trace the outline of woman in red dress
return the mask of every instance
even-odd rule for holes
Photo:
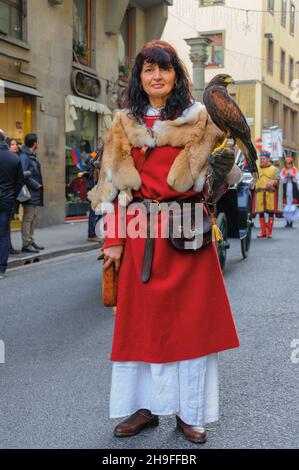
[[[172,246],[167,238],[155,238],[154,252],[150,280],[142,282],[141,273],[145,242],[143,237],[132,238],[127,232],[126,236],[107,236],[102,249],[105,255],[104,270],[113,262],[119,274],[117,310],[111,358],[113,364],[110,403],[110,418],[129,417],[116,426],[113,434],[118,437],[128,437],[136,434],[146,427],[159,425],[159,415],[175,414],[178,428],[189,441],[202,444],[206,439],[204,424],[218,420],[219,413],[218,384],[218,352],[237,347],[239,343],[214,243],[195,251],[179,251]],[[194,102],[190,90],[190,82],[185,68],[172,46],[162,41],[155,41],[145,45],[137,57],[127,92],[127,109],[136,126],[145,126],[149,132],[160,121],[184,119],[186,121],[203,109],[202,105]],[[148,199],[161,202],[182,199],[199,194],[194,185],[184,192],[178,192],[167,183],[167,175],[182,148],[167,145],[153,148],[140,170],[141,187],[133,192],[134,199]],[[132,150],[132,158],[137,169],[144,150],[135,146]],[[107,227],[117,215],[120,206],[114,201],[115,213],[106,215]],[[228,164],[228,173],[234,162],[230,160]],[[158,214],[158,225],[161,226],[161,214]],[[133,216],[127,215],[127,225]],[[223,174],[224,181],[228,174]]]

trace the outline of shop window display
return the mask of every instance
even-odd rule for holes
[[[77,217],[89,215],[90,204],[87,198],[87,180],[83,173],[87,168],[86,164],[88,155],[82,151],[81,144],[83,140],[87,140],[90,144],[92,151],[96,149],[97,135],[97,117],[96,113],[79,109],[76,109],[78,118],[75,122],[75,131],[66,134],[66,217]]]

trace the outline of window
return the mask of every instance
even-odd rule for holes
[[[73,0],[73,50],[74,60],[83,64],[84,65],[90,65],[91,54],[90,41],[91,43],[90,33],[91,29],[90,25],[91,17],[91,0]]]
[[[200,6],[204,6],[219,5],[224,4],[224,0],[199,0]]]
[[[206,37],[213,42],[207,47],[208,58],[206,64],[208,68],[215,68],[224,67],[224,42],[223,33],[207,33],[201,35]]]
[[[271,75],[273,75],[274,57],[274,41],[270,39],[268,41],[268,52],[267,65],[268,73]]]
[[[134,51],[133,42],[133,33],[135,21],[135,14],[136,12],[134,8],[129,8],[126,12],[120,28],[120,33],[118,37],[119,63],[119,75],[124,78],[128,78],[131,69],[133,64]]]
[[[291,85],[294,79],[294,60],[291,56],[289,59],[289,87],[291,87]]]
[[[297,126],[298,116],[298,112],[291,110],[291,138],[292,142],[297,143]]]
[[[75,130],[71,132],[66,132],[66,217],[83,216],[87,215],[91,205],[87,199],[87,179],[78,172],[79,170],[74,161],[73,153],[77,148],[81,155],[81,159],[84,166],[84,170],[87,170],[86,161],[86,156],[82,155],[80,145],[83,139],[89,142],[92,151],[96,149],[97,141],[97,114],[87,110],[76,108],[77,119],[75,122]]]
[[[286,27],[286,23],[287,9],[287,0],[282,0],[281,3],[281,25],[284,27]]]
[[[278,123],[278,119],[279,103],[278,101],[270,97],[269,100],[269,125],[277,125]]]
[[[292,3],[291,2],[290,19],[290,34],[294,36],[295,30],[295,13],[296,13],[295,9],[295,5]]]
[[[290,133],[289,118],[289,112],[290,108],[284,105],[283,108],[283,125],[284,135],[286,140],[289,140]]]
[[[286,58],[286,54],[284,50],[282,49],[281,48],[280,59],[280,81],[283,83],[285,83],[285,74]]]
[[[274,10],[275,2],[274,0],[268,0],[268,11],[273,14],[274,14]]]
[[[22,40],[22,0],[0,0],[0,33],[18,39]]]

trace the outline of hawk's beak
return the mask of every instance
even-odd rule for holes
[[[224,80],[227,85],[231,84],[235,84],[235,80],[231,77],[228,77]]]

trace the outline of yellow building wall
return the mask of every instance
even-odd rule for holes
[[[287,120],[284,119],[284,106],[298,113],[295,125],[297,128],[299,124],[299,105],[294,102],[291,98],[293,89],[290,85],[289,61],[290,57],[294,60],[294,79],[299,77],[299,37],[299,0],[292,0],[296,10],[295,19],[295,28],[294,35],[290,34],[290,15],[291,1],[287,0],[286,27],[282,26],[281,21],[281,1],[275,0],[275,13],[265,12],[263,18],[263,29],[264,33],[261,39],[263,66],[262,70],[263,78],[262,107],[262,125],[264,129],[273,124],[271,120],[270,98],[278,102],[275,120],[275,124],[283,129],[284,142],[284,146],[297,152],[298,155],[299,149],[298,132],[291,131],[290,112]],[[272,34],[274,45],[273,74],[268,73],[268,39],[265,35]],[[285,51],[286,56],[285,65],[285,79],[283,84],[281,80],[281,48]],[[267,1],[263,0],[263,4],[264,10],[267,10]]]
[[[238,104],[247,119],[249,119],[248,123],[251,130],[252,136],[252,140],[255,141],[255,138],[260,136],[259,135],[256,130],[256,123],[257,119],[256,114],[256,101],[255,99],[257,83],[239,83],[241,84],[231,85],[229,89],[229,93],[231,94]]]
[[[17,98],[6,98],[5,103],[0,104],[0,126],[4,131],[7,136],[17,138],[15,139],[22,140],[23,138],[23,100],[21,96]]]
[[[265,13],[263,19],[263,29],[264,33],[261,39],[262,43],[263,75],[265,84],[273,88],[284,95],[289,99],[292,90],[289,86],[289,59],[290,55],[294,59],[295,67],[295,78],[298,77],[298,73],[299,69],[296,63],[299,59],[299,0],[292,0],[295,6],[296,11],[295,18],[295,30],[294,35],[290,35],[290,7],[291,1],[287,0],[287,8],[286,27],[281,26],[281,1],[275,0],[275,11],[274,15],[268,12]],[[274,44],[274,66],[273,75],[269,75],[267,69],[268,40],[264,35],[272,32]],[[281,47],[286,53],[285,83],[281,83],[280,78],[280,55]],[[267,1],[264,0],[264,9],[267,10]]]

